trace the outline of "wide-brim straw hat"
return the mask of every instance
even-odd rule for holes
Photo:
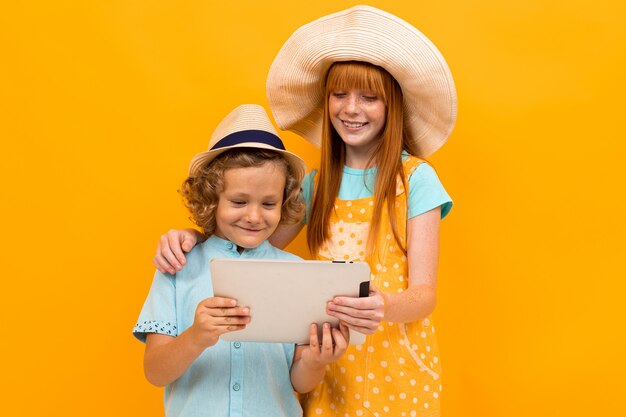
[[[409,23],[387,12],[368,6],[360,5],[320,18],[297,29],[281,48],[270,68],[266,85],[269,104],[279,129],[290,130],[320,147],[325,98],[325,85],[327,73],[333,62],[362,61],[384,68],[397,80],[403,92],[405,124],[409,134],[422,157],[429,156],[443,145],[448,138],[455,124],[457,113],[457,96],[451,72],[441,53],[429,39]]]
[[[286,150],[284,145],[265,110],[262,106],[254,104],[245,104],[239,106],[229,113],[217,126],[210,139],[208,150],[195,155],[190,162],[189,171],[189,177],[196,177],[200,169],[221,154],[229,150],[237,148],[255,148],[275,151],[284,156],[292,168],[295,175],[301,178],[306,171],[306,164],[300,157]]]

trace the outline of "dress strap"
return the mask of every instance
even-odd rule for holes
[[[423,159],[410,155],[402,162],[405,183],[406,183],[408,187],[409,182],[409,178],[420,164],[425,162]],[[399,177],[397,183],[396,195],[400,195],[404,192],[404,188],[402,182]]]
[[[408,182],[408,179],[410,176],[420,164],[426,162],[426,161],[418,157],[410,155],[404,160],[402,164],[405,175],[405,178]]]

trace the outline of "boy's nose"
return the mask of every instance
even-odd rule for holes
[[[256,223],[258,222],[260,218],[260,214],[258,209],[259,208],[251,207],[247,210],[246,217],[246,221],[249,223]]]

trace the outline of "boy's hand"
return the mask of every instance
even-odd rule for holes
[[[343,355],[348,347],[349,337],[349,331],[348,327],[340,323],[339,328],[331,328],[329,323],[324,323],[322,330],[322,339],[321,346],[318,339],[317,324],[311,324],[310,329],[310,342],[308,346],[302,353],[301,359],[306,367],[319,368],[335,361]]]
[[[244,329],[251,320],[249,308],[237,306],[237,301],[231,298],[211,297],[200,302],[196,309],[193,326],[192,324],[190,330],[196,343],[204,347],[210,347],[217,343],[219,336],[228,332]]]

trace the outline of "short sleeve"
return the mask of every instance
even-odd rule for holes
[[[435,208],[441,206],[441,218],[443,219],[450,211],[452,207],[452,201],[439,179],[434,169],[427,163],[421,163],[409,178],[409,193],[408,218],[412,218]]]
[[[282,344],[283,350],[285,354],[285,358],[287,362],[289,368],[291,368],[293,364],[293,360],[295,352],[296,345],[294,344]]]
[[[306,214],[302,221],[303,224],[307,224],[310,213],[314,191],[314,178],[317,170],[314,170],[305,175],[302,182],[302,194],[304,198],[306,205]]]
[[[133,330],[134,336],[139,340],[145,343],[147,333],[157,333],[172,336],[174,337],[178,335],[178,330],[175,299],[176,297],[175,278],[168,274],[163,274],[156,270],[151,288],[142,309],[138,320]]]

